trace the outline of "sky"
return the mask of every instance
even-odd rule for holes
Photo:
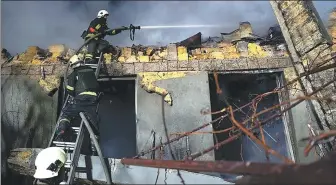
[[[70,47],[76,49],[84,42],[80,36],[83,30],[87,29],[89,24],[96,16],[98,11],[102,9],[109,11],[108,26],[111,28],[116,28],[122,26],[129,26],[130,24],[144,26],[201,24],[204,25],[220,25],[220,28],[154,29],[147,29],[137,30],[134,41],[130,40],[128,30],[117,35],[105,37],[111,44],[121,46],[131,46],[132,44],[151,45],[162,45],[183,40],[201,31],[204,37],[217,36],[224,32],[230,32],[238,28],[239,22],[249,21],[253,27],[254,33],[261,35],[265,34],[270,26],[277,24],[276,18],[268,1],[154,1],[80,1],[1,1],[1,45],[8,50],[11,54],[22,52],[29,46],[35,45],[45,49],[52,44],[65,44]],[[336,6],[336,3],[332,1],[313,1],[323,21],[327,21],[329,12]]]

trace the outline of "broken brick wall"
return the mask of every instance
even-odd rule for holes
[[[260,46],[255,43],[246,43],[246,51],[248,51],[246,57],[235,45],[228,43],[219,43],[215,48],[197,48],[189,51],[184,47],[172,44],[159,50],[148,47],[138,48],[136,52],[131,48],[121,48],[120,56],[117,58],[112,56],[112,54],[105,54],[106,67],[110,75],[127,75],[136,74],[140,72],[159,72],[182,71],[210,71],[233,70],[252,70],[276,68],[282,68],[290,65],[290,60],[286,52],[272,51],[272,46]],[[2,75],[37,75],[35,76],[49,75],[62,76],[65,70],[66,64],[61,63],[71,56],[69,53],[73,54],[73,50],[68,48],[63,45],[55,45],[48,48],[47,52],[37,47],[30,47],[23,53],[16,56],[12,62],[2,67]],[[155,58],[157,56],[160,58]]]
[[[271,4],[279,23],[289,49],[290,54],[294,61],[293,62],[295,71],[300,74],[320,65],[329,59],[331,59],[332,51],[331,45],[332,41],[317,12],[313,5],[312,1],[271,1]],[[336,122],[334,117],[336,116],[334,109],[336,108],[336,103],[317,100],[310,101],[314,110],[318,116],[318,120],[324,129],[334,129]],[[324,71],[314,74],[301,80],[301,85],[304,91],[310,93],[334,78],[335,73],[334,69]],[[332,84],[316,95],[320,98],[325,97],[335,94],[335,84]],[[334,60],[330,60],[328,64],[336,62]]]

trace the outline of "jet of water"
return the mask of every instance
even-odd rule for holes
[[[160,25],[162,26],[141,26],[141,29],[163,29],[178,28],[211,28],[218,27],[222,27],[224,26],[216,25],[164,25],[166,26]]]

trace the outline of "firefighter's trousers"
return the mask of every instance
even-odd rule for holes
[[[109,46],[109,42],[105,40],[101,39],[95,39],[91,40],[88,44],[88,51],[86,55],[85,56],[85,60],[94,60],[97,56],[97,52],[99,53],[103,51],[103,49]]]
[[[96,135],[100,135],[98,133],[99,129],[98,122],[99,121],[97,112],[98,100],[97,96],[89,95],[77,95],[74,99],[72,103],[69,103],[64,107],[62,111],[63,113],[60,119],[60,122],[68,121],[72,127],[71,121],[75,119],[73,118],[79,117],[79,112],[83,112],[90,123],[91,126]]]

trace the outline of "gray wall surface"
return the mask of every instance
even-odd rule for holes
[[[211,121],[211,115],[201,115],[202,110],[211,108],[210,99],[208,75],[205,71],[185,77],[165,80],[156,81],[156,85],[166,89],[170,92],[173,100],[173,105],[169,106],[167,103],[163,103],[162,98],[160,95],[153,93],[149,93],[144,90],[138,85],[136,91],[137,96],[136,105],[137,127],[137,152],[145,151],[152,147],[153,137],[150,137],[152,129],[156,134],[156,145],[160,144],[160,137],[162,137],[162,142],[166,141],[163,123],[163,115],[162,106],[164,106],[165,121],[167,126],[168,134],[179,132],[186,132],[191,130]],[[200,134],[198,135],[190,135],[189,140],[191,153],[197,152],[203,149],[214,145],[213,137],[212,134]],[[182,159],[186,153],[186,140],[184,138],[179,141],[172,144],[172,150],[177,159]],[[197,159],[201,160],[215,160],[213,151]],[[171,159],[168,147],[166,146],[164,159]],[[209,126],[199,131],[212,131],[212,127]],[[156,157],[157,159],[160,153],[156,152]],[[150,154],[145,156],[150,159]],[[170,139],[176,137],[171,135]]]
[[[318,130],[318,126],[312,112],[310,107],[309,106],[307,101],[304,101],[299,104],[291,109],[292,119],[293,124],[292,127],[294,130],[293,135],[294,139],[296,142],[296,147],[294,148],[296,155],[296,162],[301,163],[310,163],[316,161],[318,158],[313,148],[311,152],[310,152],[308,156],[304,156],[304,150],[308,143],[308,141],[303,142],[301,139],[306,138],[311,136],[311,132],[306,124],[310,124],[313,128]],[[303,94],[302,93],[298,91],[295,96],[294,96],[290,94],[290,99],[293,99],[299,96],[303,96]]]
[[[1,75],[1,125],[2,145],[4,142],[6,146],[2,146],[2,153],[6,155],[11,149],[23,147],[32,148],[42,148],[46,147],[51,136],[55,124],[57,111],[58,94],[57,93],[52,97],[48,97],[36,81],[24,76],[9,76]],[[6,158],[3,154],[2,158]]]

